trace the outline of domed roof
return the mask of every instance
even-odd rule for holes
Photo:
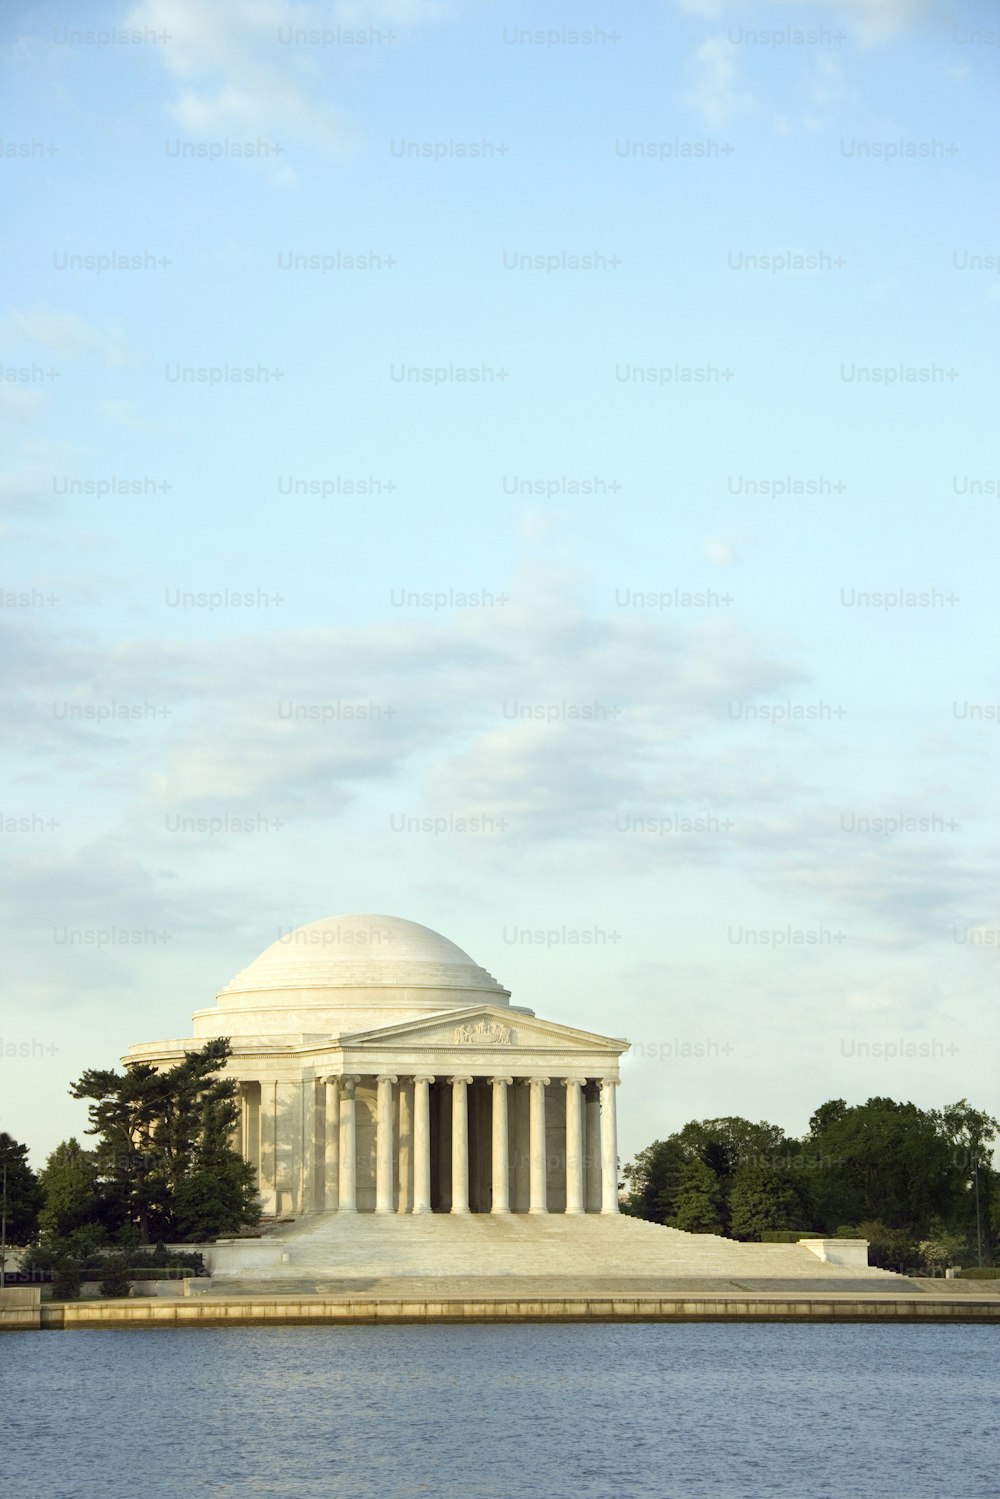
[[[462,998],[443,996],[444,1003],[471,1004],[483,999],[495,1004],[507,1004],[510,993],[458,946],[431,929],[414,922],[391,916],[358,914],[331,917],[302,926],[281,937],[231,980],[218,995],[220,1003],[233,1002],[237,996],[272,995],[272,1002],[299,1003],[307,990],[317,998],[332,991],[404,990],[461,991]],[[370,993],[368,1003],[380,1005],[379,996]],[[398,1001],[386,995],[385,1002],[393,1005]]]

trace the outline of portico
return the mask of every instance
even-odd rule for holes
[[[393,1073],[335,1074],[305,1082],[303,1096],[302,1212],[451,1213],[618,1212],[614,1079],[483,1072],[445,1075]],[[242,1137],[246,1142],[261,1125],[256,1083],[241,1084]],[[599,1163],[588,1194],[585,1168],[589,1158]],[[264,1193],[278,1189],[265,1167],[260,1184]],[[599,1106],[584,1113],[584,1099],[589,1089]],[[260,1160],[260,1153],[243,1146],[247,1157]]]

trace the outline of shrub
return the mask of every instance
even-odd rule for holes
[[[129,1269],[126,1257],[119,1253],[106,1256],[103,1263],[103,1271],[98,1286],[99,1294],[103,1297],[127,1297],[130,1292]]]
[[[79,1298],[82,1278],[80,1265],[76,1260],[66,1257],[56,1261],[53,1267],[52,1296],[54,1300],[74,1300]]]
[[[970,1268],[962,1268],[958,1273],[960,1278],[985,1280],[1000,1279],[1000,1267],[972,1267]]]

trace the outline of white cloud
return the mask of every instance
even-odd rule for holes
[[[712,537],[707,539],[704,545],[704,552],[709,561],[718,566],[726,566],[731,564],[736,558],[735,550],[731,543],[722,538]]]
[[[109,365],[118,366],[135,365],[137,361],[135,354],[130,350],[120,329],[103,330],[93,326],[76,313],[52,307],[38,307],[28,310],[11,312],[0,324],[0,339],[23,340],[49,350],[60,357],[69,358],[96,355]]]
[[[753,12],[753,25],[762,29],[775,29],[802,19],[794,13],[807,11],[824,18],[832,24],[842,24],[851,28],[858,40],[866,44],[883,42],[932,20],[941,11],[937,0],[772,0],[765,6],[758,0],[672,0],[676,7],[686,13],[715,21],[734,16],[745,17],[747,12]]]
[[[164,429],[156,423],[144,417],[140,404],[130,399],[104,399],[99,402],[99,411],[110,422],[145,435],[161,433]]]
[[[734,118],[752,108],[754,104],[753,95],[737,86],[737,50],[725,37],[715,37],[704,42],[696,49],[691,66],[694,82],[685,95],[685,101],[697,109],[712,129],[722,129]]]
[[[209,5],[200,0],[138,0],[122,24],[149,28],[170,37],[157,54],[179,86],[169,109],[181,129],[199,137],[269,137],[269,144],[301,143],[335,156],[345,154],[355,144],[355,133],[329,98],[329,79],[337,69],[389,50],[389,46],[325,47],[319,57],[315,46],[287,44],[289,33],[345,27],[385,30],[437,21],[446,14],[445,7],[420,0],[363,0],[331,5],[290,3],[286,0],[227,0],[226,5]],[[294,174],[284,162],[271,173],[289,181]]]
[[[48,397],[45,392],[33,391],[4,385],[0,387],[0,418],[8,417],[18,424],[36,419],[41,414],[48,402]]]
[[[165,857],[167,816],[262,816],[307,830],[339,818],[353,807],[376,839],[388,808],[414,815],[481,816],[505,821],[503,838],[462,840],[460,857],[492,860],[498,870],[577,865],[581,849],[617,878],[707,865],[728,871],[783,909],[812,910],[850,928],[855,950],[895,950],[927,939],[950,943],[949,924],[973,911],[982,874],[972,854],[941,832],[924,839],[845,832],[827,782],[838,757],[839,728],[733,721],[729,705],[796,696],[806,684],[794,664],[774,659],[733,623],[680,627],[671,620],[586,612],[570,593],[552,591],[502,609],[459,612],[440,623],[395,620],[386,626],[194,640],[136,640],[109,650],[86,638],[54,642],[42,621],[8,623],[3,707],[9,747],[21,746],[24,769],[49,785],[77,784],[108,797],[138,858]],[[894,794],[894,812],[947,811],[947,790]],[[79,708],[109,703],[150,705],[139,723],[79,717]],[[676,827],[670,819],[707,817],[715,821]],[[863,817],[881,815],[876,805],[854,809]]]

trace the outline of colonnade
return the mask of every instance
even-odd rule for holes
[[[606,1078],[410,1073],[383,1072],[372,1074],[334,1074],[307,1084],[311,1101],[300,1117],[302,1192],[297,1211],[324,1210],[350,1214],[372,1209],[372,1155],[374,1159],[374,1210],[375,1214],[488,1211],[499,1216],[517,1210],[539,1215],[551,1211],[549,1196],[556,1193],[555,1211],[618,1213],[618,1167],[615,1092],[617,1079]],[[263,1194],[280,1186],[278,1163],[287,1129],[275,1116],[278,1099],[264,1107],[264,1089],[275,1085],[261,1084],[261,1107],[244,1110],[243,1153],[258,1164]],[[546,1094],[552,1083],[563,1084],[556,1117],[554,1090]],[[365,1163],[364,1192],[359,1192],[359,1154]],[[472,1084],[486,1085],[476,1088],[476,1107],[470,1110]],[[364,1106],[356,1096],[363,1081]],[[470,1179],[477,1189],[470,1203]],[[554,1141],[558,1153],[548,1157]]]

